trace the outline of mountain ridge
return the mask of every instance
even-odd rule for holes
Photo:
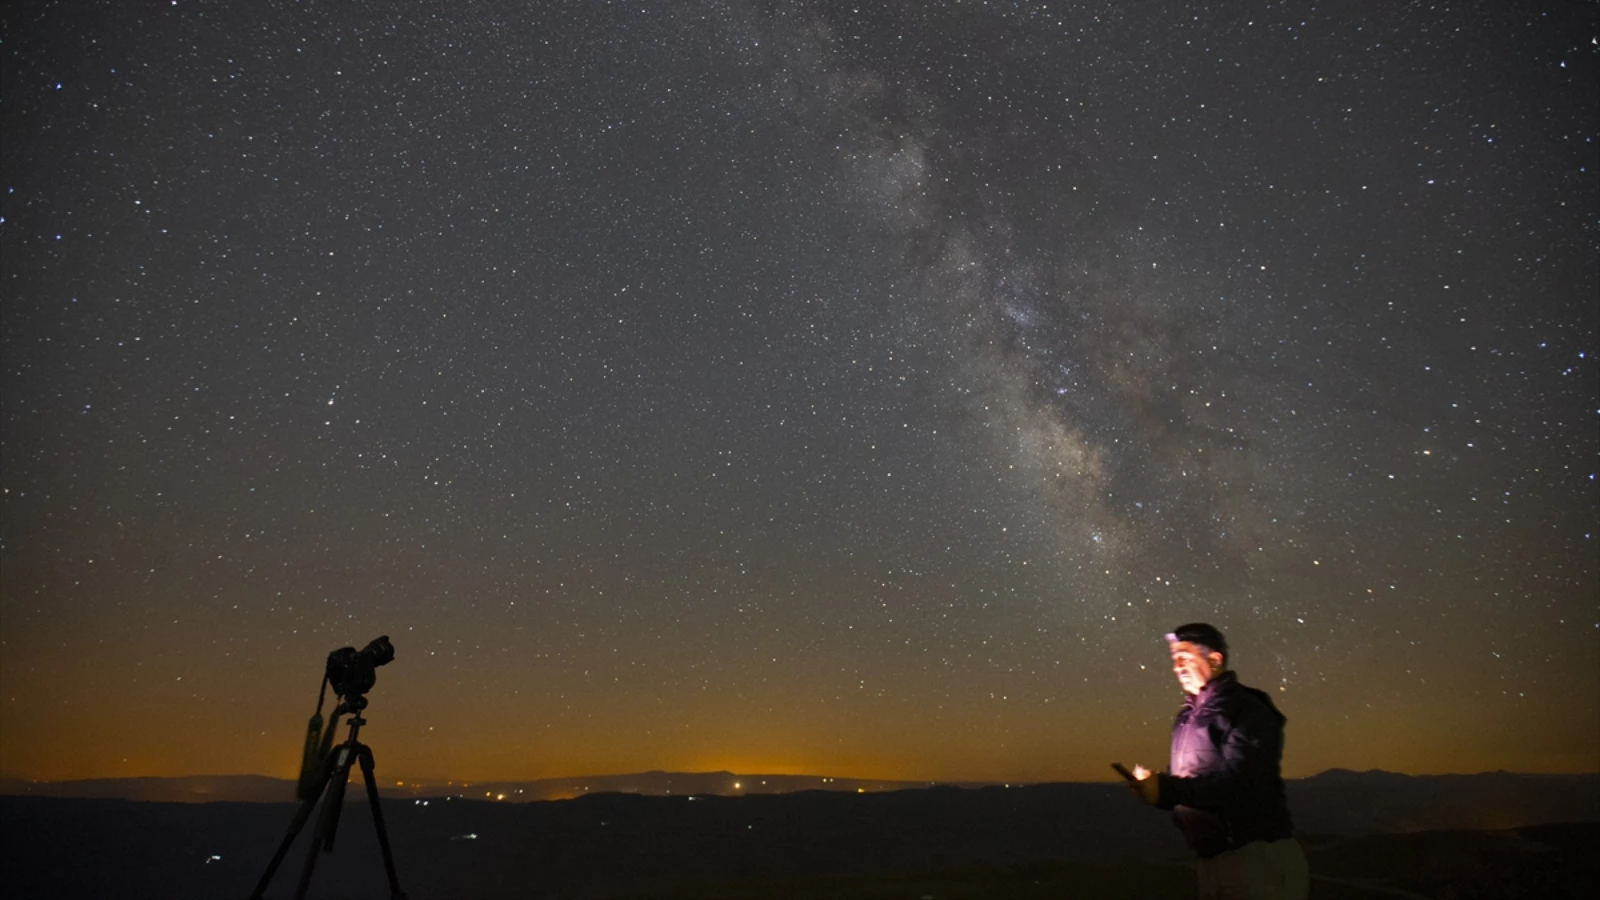
[[[1285,782],[1297,829],[1334,834],[1396,833],[1457,826],[1504,829],[1551,822],[1600,821],[1600,774],[1530,774],[1498,771],[1474,774],[1412,775],[1375,770],[1364,772],[1336,769]],[[692,800],[731,800],[793,794],[875,794],[937,790],[989,791],[1050,792],[1066,803],[1099,808],[1104,795],[1120,792],[1120,784],[1099,782],[1016,783],[891,781],[825,776],[653,771],[636,773],[520,781],[475,782],[380,780],[380,796],[387,801],[453,799],[498,805],[620,795]],[[256,775],[94,779],[53,782],[0,779],[0,795],[171,803],[294,803],[295,781]],[[365,803],[365,791],[350,790],[346,798]]]

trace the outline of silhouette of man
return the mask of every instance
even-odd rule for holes
[[[1169,770],[1155,775],[1136,765],[1132,789],[1146,804],[1172,811],[1174,822],[1198,857],[1197,870],[1200,900],[1305,900],[1309,893],[1309,874],[1303,849],[1294,838],[1280,768],[1286,719],[1264,692],[1242,685],[1227,666],[1228,646],[1222,634],[1210,624],[1192,622],[1166,635],[1174,671],[1186,699],[1173,724]]]

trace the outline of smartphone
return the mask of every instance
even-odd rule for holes
[[[1133,773],[1120,763],[1115,762],[1111,764],[1112,768],[1128,781],[1133,782],[1137,780]]]

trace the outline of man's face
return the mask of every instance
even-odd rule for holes
[[[1222,655],[1197,644],[1185,641],[1169,643],[1174,672],[1183,691],[1188,694],[1198,694],[1222,667]]]

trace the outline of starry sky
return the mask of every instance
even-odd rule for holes
[[[1285,770],[1594,771],[1600,758],[1600,581],[1597,576],[1600,31],[1592,3],[790,2],[85,3],[5,5],[0,292],[0,774],[40,778],[255,773],[292,777],[327,652],[390,634],[398,657],[379,671],[364,736],[389,775],[514,779],[675,768],[918,779],[1101,780],[1113,759],[1161,766],[1179,696],[1161,635],[1183,621],[1210,620],[1228,633],[1241,680],[1269,691],[1289,719]]]

